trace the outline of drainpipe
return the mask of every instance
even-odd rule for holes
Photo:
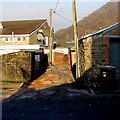
[[[14,32],[12,32],[12,39],[14,43],[15,46],[16,42],[14,38]]]

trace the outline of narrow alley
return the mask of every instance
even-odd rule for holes
[[[72,73],[67,65],[55,65],[53,66],[49,66],[45,73],[36,80],[35,80],[27,87],[29,88],[36,89],[34,90],[39,90],[51,87],[60,85],[69,83],[73,83],[74,81],[74,77],[73,79]]]
[[[117,91],[111,94],[100,94],[98,95],[93,93],[88,90],[84,89],[79,90],[74,88],[72,82],[73,84],[74,80],[71,72],[68,67],[69,66],[63,65],[56,65],[54,66],[49,66],[45,73],[37,79],[32,82],[28,87],[20,88],[17,92],[13,94],[9,97],[3,100],[2,109],[2,120],[34,120],[43,120],[41,119],[50,120],[57,120],[61,119],[66,120],[80,120],[78,119],[87,120],[116,120],[120,118],[120,113],[119,115],[120,107],[120,100],[119,91],[117,94]]]
[[[0,92],[0,109],[1,113],[0,116],[1,120],[120,120],[120,47],[120,22],[118,13],[119,13],[120,2],[111,0],[101,2],[97,1],[96,2],[80,1],[73,0],[69,1],[59,0],[50,1],[33,0],[21,2],[13,1],[15,2],[0,2],[1,10],[2,10],[0,19],[0,83],[1,87]]]

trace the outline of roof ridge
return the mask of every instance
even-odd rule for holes
[[[4,20],[0,21],[1,22],[9,22],[22,21],[34,21],[39,20],[37,21],[41,20],[45,20],[43,21],[47,20],[47,18],[45,19],[26,19],[14,20]]]

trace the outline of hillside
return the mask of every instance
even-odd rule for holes
[[[109,26],[119,21],[120,21],[118,12],[120,7],[120,2],[109,2],[102,7],[88,16],[84,18],[80,21],[78,23],[78,36],[80,39],[80,36],[94,32]],[[70,44],[68,46],[67,42],[73,41],[73,26],[71,26],[65,29],[62,29],[56,32],[55,35],[55,39],[58,43],[59,46],[68,47]]]

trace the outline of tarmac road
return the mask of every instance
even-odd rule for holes
[[[2,120],[52,120],[119,120],[120,118],[120,97],[111,95],[94,95],[90,93],[86,90],[76,90],[72,88],[71,89],[71,84],[64,84],[66,85],[62,85],[45,89],[43,90],[38,90],[27,88],[22,89],[8,99],[4,100],[3,103],[2,116]]]

